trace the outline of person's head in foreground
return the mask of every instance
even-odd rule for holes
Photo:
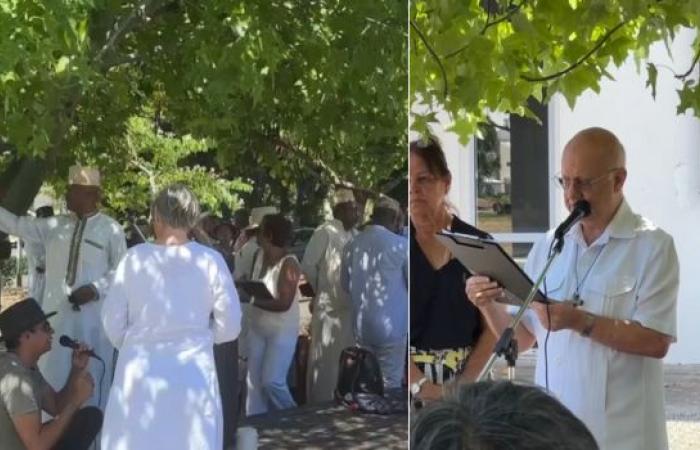
[[[430,404],[415,415],[411,430],[411,450],[439,449],[444,450],[598,450],[595,439],[583,423],[556,399],[550,396],[538,387],[519,385],[504,381],[462,384],[441,400]]]

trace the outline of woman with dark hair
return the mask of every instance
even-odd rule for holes
[[[248,416],[264,413],[271,409],[284,409],[296,406],[287,384],[287,375],[295,351],[299,329],[299,297],[298,284],[301,272],[300,265],[297,259],[288,249],[293,236],[292,223],[281,214],[270,214],[262,219],[258,240],[261,250],[256,256],[253,266],[252,279],[262,281],[271,295],[270,298],[253,297],[251,301],[250,316],[250,328],[248,338],[248,393],[246,411]]]
[[[410,302],[411,312],[410,349],[411,359],[409,367],[410,391],[415,400],[434,400],[441,397],[443,384],[459,375],[473,381],[488,358],[495,340],[477,309],[468,300],[464,292],[466,279],[471,275],[434,236],[437,232],[445,229],[453,232],[488,237],[486,233],[462,221],[452,213],[447,198],[451,183],[451,176],[443,151],[435,138],[429,138],[424,141],[413,141],[410,146]]]

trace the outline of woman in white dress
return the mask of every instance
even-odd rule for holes
[[[213,354],[213,344],[235,340],[240,331],[240,304],[231,276],[222,257],[216,251],[189,240],[187,236],[199,217],[199,204],[193,193],[183,185],[172,185],[162,190],[153,201],[151,212],[156,241],[132,247],[118,266],[113,285],[104,302],[101,315],[105,332],[119,353],[116,370],[106,409],[101,440],[102,450],[180,449],[197,450],[222,450],[223,424],[219,389]]]
[[[287,384],[287,375],[295,351],[299,330],[299,297],[298,284],[301,272],[300,265],[295,256],[287,248],[292,238],[292,225],[282,214],[272,214],[264,216],[261,223],[258,239],[262,251],[257,254],[253,267],[252,279],[263,281],[273,298],[263,298],[253,297],[250,310],[250,329],[248,337],[248,379],[247,415],[263,414],[270,409],[284,409],[296,406]]]

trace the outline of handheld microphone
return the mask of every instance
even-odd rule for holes
[[[73,349],[77,349],[79,346],[79,344],[69,337],[65,335],[61,335],[59,339],[59,344],[62,346]],[[103,360],[95,353],[91,350],[86,353],[90,356],[101,361]]]
[[[590,214],[591,210],[590,203],[585,200],[578,200],[575,204],[569,216],[556,228],[554,235],[555,240],[561,241],[563,237],[571,228],[574,224]]]

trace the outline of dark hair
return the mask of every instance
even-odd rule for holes
[[[291,244],[293,236],[293,231],[291,222],[283,215],[278,213],[279,214],[269,214],[264,216],[261,222],[260,229],[261,233],[270,239],[273,246],[284,248]]]
[[[410,449],[415,450],[443,449],[448,450],[495,450],[508,449],[531,450],[597,450],[598,446],[593,436],[580,419],[558,401],[537,387],[518,385],[504,381],[494,382],[483,382],[461,385],[442,400],[430,405],[418,413],[412,427]]]
[[[371,218],[372,222],[378,224],[385,226],[388,225],[395,225],[399,212],[388,208],[378,207],[380,208],[374,207]]]
[[[5,339],[4,344],[7,351],[12,351],[16,350],[19,346],[19,337],[10,337],[12,338]]]
[[[410,145],[410,153],[420,157],[424,162],[432,175],[443,178],[451,176],[446,160],[445,155],[439,142],[434,136],[428,136],[418,140],[412,141]]]

